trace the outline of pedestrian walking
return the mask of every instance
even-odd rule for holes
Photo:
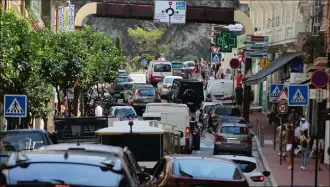
[[[293,144],[294,132],[292,128],[292,125],[288,125],[287,127],[286,136],[285,141],[286,139],[286,151],[288,155],[288,162],[289,166],[288,169],[291,170],[292,168],[292,156],[291,152],[293,148]]]
[[[305,133],[308,131],[301,131],[300,137],[301,153],[301,168],[302,170],[306,170],[307,161],[308,157],[309,150],[308,148],[309,142],[309,138],[308,133]]]
[[[206,81],[208,81],[212,75],[212,69],[211,64],[208,60],[206,70]]]
[[[286,141],[285,141],[287,125],[289,124],[283,124],[277,127],[277,141],[278,149],[279,151],[278,156],[282,156],[284,158],[282,159],[286,160],[286,155],[285,151],[286,153],[285,147],[286,149]],[[281,154],[281,149],[282,151],[282,155]],[[282,142],[281,140],[282,137]]]
[[[95,114],[95,116],[99,117],[103,116],[103,110],[101,106],[100,107],[100,103],[98,100],[96,103]]]
[[[240,84],[236,87],[235,92],[236,105],[241,109],[242,104],[243,100],[243,91],[242,84]]]
[[[236,78],[236,85],[238,85],[242,83],[242,75],[241,70],[238,70],[238,72]]]
[[[320,139],[319,142],[319,146],[318,148],[319,152],[318,157],[319,155],[318,164],[318,169],[321,171],[322,170],[321,165],[323,165],[324,161],[324,155],[325,147],[325,143],[324,139]]]

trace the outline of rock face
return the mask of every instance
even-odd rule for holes
[[[119,35],[122,39],[124,55],[133,57],[140,54],[132,54],[130,43],[130,39],[127,32],[128,28],[142,27],[148,30],[151,30],[155,28],[164,28],[164,33],[162,38],[159,42],[159,44],[167,44],[170,49],[170,53],[165,55],[169,59],[180,59],[184,56],[190,54],[200,57],[209,58],[209,48],[211,40],[211,24],[203,24],[191,23],[183,25],[170,25],[162,23],[154,23],[151,21],[135,20],[111,18],[98,18],[90,16],[84,20],[84,24],[91,25],[94,30],[108,33],[108,34],[114,38]],[[231,7],[235,7],[239,6],[238,0],[206,0],[202,1],[194,0],[186,0],[187,4],[193,6]],[[71,0],[71,3],[75,5],[75,10],[76,12],[84,5],[91,1],[83,0]],[[115,2],[129,2],[148,3],[152,4],[155,0],[133,0],[129,1],[125,0],[118,0]],[[240,10],[249,15],[249,8],[245,5],[240,5]]]

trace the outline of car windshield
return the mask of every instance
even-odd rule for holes
[[[114,114],[115,114],[116,117],[119,117],[132,116],[132,117],[136,115],[134,109],[130,108],[120,108],[122,109],[117,109]]]
[[[239,135],[248,135],[248,128],[244,127],[234,126],[224,126],[222,127],[221,128],[220,133],[230,134]]]
[[[80,164],[62,163],[34,163],[26,167],[16,167],[10,170],[10,180],[12,183],[16,183],[20,181],[30,181],[37,180],[56,183],[56,179],[59,179],[65,182],[65,184],[79,185],[90,186],[118,186],[123,177],[121,174],[117,174],[109,170],[105,170],[98,166]]]
[[[241,114],[239,110],[240,109],[230,108],[220,107],[216,107],[214,110],[215,114],[222,116],[240,116]]]
[[[243,124],[247,124],[247,122],[243,119],[228,118],[223,118],[222,121],[226,123],[236,123]]]
[[[169,64],[155,64],[154,67],[154,72],[171,72],[171,65]]]
[[[212,106],[213,105],[205,105],[203,111],[204,113],[208,113]]]
[[[173,82],[175,78],[166,78],[165,81],[166,84],[173,84]]]
[[[243,177],[240,173],[238,169],[235,165],[229,162],[223,162],[211,160],[197,159],[199,160],[193,159],[187,159],[185,160],[178,160],[174,161],[173,166],[173,174],[176,176],[181,176],[185,177],[190,176],[194,178],[207,178],[211,179],[230,180],[239,180],[243,179]]]
[[[36,132],[2,132],[0,138],[1,138],[0,147],[0,151],[14,151],[27,150],[36,149],[45,145],[43,138],[40,133]]]
[[[242,160],[233,160],[239,167],[243,173],[249,173],[255,170],[257,167],[256,163]]]
[[[156,90],[154,89],[147,89],[143,88],[145,89],[139,89],[141,97],[142,96],[155,96],[156,94]]]
[[[185,66],[181,63],[172,63],[172,67],[175,69],[185,68],[183,67]]]
[[[130,82],[130,81],[129,77],[117,77],[115,81],[116,82]]]
[[[186,67],[194,67],[194,62],[185,62],[184,65]]]

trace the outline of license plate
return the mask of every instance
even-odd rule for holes
[[[189,102],[186,104],[191,105],[193,104],[193,102]]]
[[[155,101],[152,99],[144,99],[144,103],[145,102],[149,103]]]
[[[118,99],[117,102],[119,104],[123,104],[123,99]]]
[[[241,142],[238,140],[226,140],[230,143],[240,144],[239,143]]]

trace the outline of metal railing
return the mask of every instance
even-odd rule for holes
[[[259,118],[258,117],[256,121],[257,127],[257,134],[259,141],[261,145],[261,147],[264,147],[264,127],[265,126],[261,125],[261,122]]]

